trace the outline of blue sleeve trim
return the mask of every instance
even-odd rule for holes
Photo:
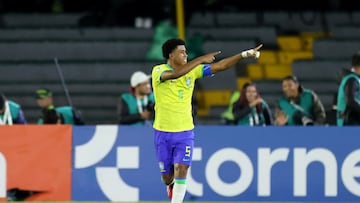
[[[211,65],[209,64],[204,64],[203,71],[203,77],[210,76],[212,76],[213,75],[211,71]]]

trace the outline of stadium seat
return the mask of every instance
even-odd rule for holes
[[[239,27],[248,25],[252,26],[256,26],[258,24],[257,19],[257,13],[255,12],[240,12],[242,13],[236,12],[219,12],[216,14],[217,26],[224,27]]]
[[[350,26],[338,26],[335,28],[331,30],[332,37],[335,39],[354,40],[352,39],[359,40],[360,38],[360,28],[357,26],[354,25]]]
[[[314,41],[313,48],[314,58],[321,59],[337,59],[342,60],[344,59],[351,60],[351,56],[355,53],[359,51],[360,44],[360,40],[347,40],[325,39],[319,39]]]
[[[258,58],[258,63],[263,64],[277,64],[278,62],[278,55],[277,51],[269,50],[262,50],[261,53],[261,55],[259,59]]]
[[[153,29],[124,28],[11,28],[7,29],[3,29],[0,33],[0,40],[7,41],[33,41],[37,42],[46,41],[114,41],[118,40],[129,41],[147,41],[152,39],[153,33]]]
[[[150,46],[150,42],[140,42],[136,41],[132,42],[126,41],[105,41],[99,42],[79,41],[67,42],[41,42],[43,43],[35,42],[4,42],[0,43],[0,60],[11,61],[31,60],[38,61],[51,60],[55,57],[65,60],[82,60],[86,61],[107,60],[145,60],[146,53]]]
[[[256,44],[263,43],[266,49],[272,48],[277,46],[276,43],[276,28],[271,26],[244,26],[240,27],[223,27],[201,28],[195,28],[190,27],[187,31],[187,35],[191,37],[196,34],[199,34],[204,37],[205,40],[226,41],[240,41],[251,40],[255,42]]]
[[[193,13],[190,19],[189,23],[189,27],[211,27],[215,26],[215,14],[212,12],[196,12],[194,13]]]
[[[303,50],[303,44],[302,40],[300,36],[296,36],[292,35],[294,36],[278,36],[277,38],[277,42],[279,46],[280,50],[285,51],[299,51]]]
[[[282,79],[287,76],[292,74],[291,65],[283,64],[268,64],[264,66],[264,70],[265,78],[267,79],[274,80],[278,80]]]
[[[307,59],[312,59],[313,57],[313,53],[310,51],[279,51],[278,53],[279,63],[282,64],[291,64],[294,60]]]
[[[50,13],[48,14],[42,13],[44,14],[38,13],[29,14],[15,13],[8,13],[2,16],[3,20],[5,26],[9,28],[29,28],[33,27],[37,28],[52,27],[76,27],[78,26],[78,22],[81,17],[83,14],[79,13],[75,13],[71,14],[70,13],[64,14],[57,14],[55,15]]]
[[[249,77],[253,80],[257,80],[265,78],[264,77],[264,72],[263,68],[264,69],[262,64],[256,63],[250,63],[252,64],[247,64],[247,73],[248,77]]]

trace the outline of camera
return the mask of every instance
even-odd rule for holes
[[[295,122],[300,125],[307,126],[313,126],[314,124],[314,122],[312,118],[300,111],[296,111],[298,112],[295,112],[294,117]]]
[[[304,126],[313,126],[314,124],[313,120],[307,117],[308,116],[303,116],[301,119],[301,121]]]
[[[154,105],[156,105],[152,102],[150,100],[146,106],[146,110],[149,111],[154,111]]]

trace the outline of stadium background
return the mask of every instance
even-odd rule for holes
[[[116,107],[117,97],[129,88],[129,77],[134,70],[142,70],[150,74],[151,66],[161,61],[158,56],[159,46],[164,38],[177,35],[175,1],[125,1],[47,0],[1,0],[0,5],[1,16],[0,25],[0,89],[11,99],[21,104],[30,123],[34,123],[39,112],[34,96],[34,90],[40,87],[48,87],[54,91],[56,104],[66,104],[66,98],[55,67],[54,58],[58,58],[74,105],[82,111],[87,124],[116,124]],[[247,81],[251,80],[256,82],[262,95],[271,104],[281,93],[280,79],[289,74],[297,74],[301,83],[317,92],[327,108],[331,107],[333,95],[336,91],[338,70],[350,66],[350,56],[360,48],[360,9],[356,0],[284,1],[230,1],[210,0],[208,1],[184,1],[185,36],[193,57],[199,54],[221,49],[224,56],[255,45],[262,42],[264,46],[261,59],[257,61],[247,60],[237,64],[234,69],[219,74],[213,79],[199,82],[196,91],[196,96],[198,114],[197,121],[200,125],[220,124],[220,114],[226,109],[231,93]],[[357,129],[345,131],[352,135],[350,139],[338,139],[336,130],[328,129],[318,134],[334,132],[332,142],[318,144],[333,149],[343,158],[352,148],[336,148],[342,140],[347,147],[359,142],[355,136]],[[275,138],[272,147],[288,144],[286,139],[279,143]],[[232,140],[231,144],[241,143],[241,137]],[[308,142],[300,146],[314,147],[308,138]],[[243,133],[242,129],[237,129],[232,136]],[[356,202],[357,197],[351,196],[346,200]],[[316,193],[323,194],[323,187]],[[348,193],[341,184],[342,192]],[[151,26],[145,23],[150,18]]]

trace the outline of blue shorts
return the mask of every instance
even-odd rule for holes
[[[155,130],[154,133],[154,143],[156,155],[158,162],[161,174],[169,174],[173,173],[174,164],[178,163],[190,166],[192,161],[192,157],[194,145],[194,131],[192,130],[180,132],[166,132]]]

